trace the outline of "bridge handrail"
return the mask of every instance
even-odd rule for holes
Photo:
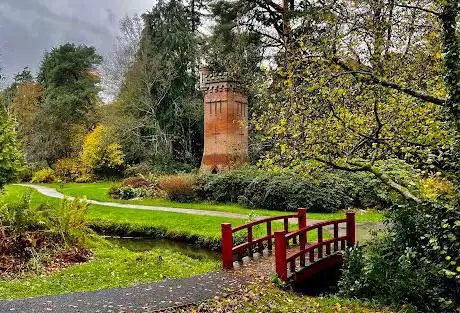
[[[306,226],[297,231],[288,233],[283,231],[275,232],[275,256],[276,272],[279,278],[285,281],[289,280],[288,273],[288,264],[291,273],[295,273],[296,265],[296,259],[300,257],[300,266],[305,268],[305,258],[308,252],[310,262],[313,263],[315,259],[314,251],[317,250],[317,255],[318,259],[323,259],[323,247],[326,246],[326,255],[331,255],[331,244],[334,244],[334,252],[339,251],[338,242],[342,244],[340,250],[345,250],[345,240],[348,247],[354,246],[356,233],[355,226],[355,212],[348,211],[345,219],[336,220],[321,222]],[[299,237],[299,251],[298,251],[287,256],[288,240]],[[325,241],[323,239],[323,227],[334,225],[334,234],[333,238]],[[317,242],[310,245],[307,242],[307,233],[316,229],[318,232],[318,238]],[[339,224],[346,223],[346,236],[339,236]]]
[[[273,242],[275,235],[272,231],[272,222],[280,220],[284,220],[284,232],[289,234],[289,219],[296,218],[298,221],[298,228],[300,229],[306,226],[306,209],[299,208],[296,215],[293,214],[289,215],[269,217],[261,219],[240,225],[233,228],[231,224],[227,223],[221,224],[222,240],[222,255],[223,267],[226,269],[232,269],[233,265],[234,253],[238,253],[239,260],[243,258],[241,256],[245,251],[249,251],[249,256],[253,257],[253,250],[256,245],[263,249],[264,242],[267,242],[267,247],[270,252],[272,250]],[[245,242],[234,246],[233,233],[247,229],[247,237]],[[253,227],[266,223],[266,235],[258,238],[253,238]],[[297,237],[292,240],[296,243]]]
[[[298,214],[294,214],[290,215],[280,216],[271,217],[260,219],[237,226],[233,228],[232,229],[233,234],[234,233],[241,230],[258,225],[268,222],[270,222],[280,220],[284,220],[294,218],[298,218]]]
[[[348,220],[344,219],[339,219],[341,220],[333,220],[315,223],[307,226],[294,232],[291,232],[285,235],[286,239],[290,239],[294,237],[296,237],[307,232],[318,228],[337,224],[344,223]]]

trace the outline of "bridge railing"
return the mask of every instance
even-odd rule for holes
[[[234,256],[236,255],[236,260],[240,262],[247,253],[251,258],[254,252],[254,248],[258,248],[259,252],[263,250],[266,244],[268,250],[272,252],[273,246],[273,240],[275,237],[275,233],[273,230],[273,222],[283,222],[283,234],[289,233],[289,219],[297,219],[298,229],[306,228],[306,209],[300,208],[296,214],[272,217],[261,219],[232,228],[232,225],[228,223],[221,224],[222,242],[221,240],[223,268],[228,269],[233,269]],[[264,236],[256,238],[254,238],[254,232],[255,226],[261,225],[266,224],[266,231]],[[235,238],[234,234],[246,230],[245,241],[236,245],[235,246]],[[297,236],[292,238],[294,244],[297,244]]]
[[[355,212],[347,212],[345,219],[336,220],[321,222],[306,226],[294,232],[279,231],[275,232],[275,254],[276,272],[279,278],[285,281],[288,281],[288,266],[291,273],[295,273],[297,258],[301,267],[305,267],[306,263],[306,256],[308,255],[310,264],[316,261],[314,260],[323,258],[324,247],[326,247],[325,255],[331,255],[331,248],[334,253],[340,250],[345,250],[345,246],[350,247],[355,245],[356,232],[355,227]],[[299,238],[298,250],[291,252],[288,256],[289,239]],[[323,228],[333,226],[333,238],[328,240],[323,240]],[[317,242],[309,244],[307,241],[308,233],[317,230]],[[339,225],[343,223],[346,224],[346,234],[339,237]]]

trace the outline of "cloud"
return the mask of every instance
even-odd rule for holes
[[[15,9],[21,11],[26,11],[33,12],[41,18],[46,19],[57,24],[65,25],[76,28],[96,34],[103,35],[111,35],[112,33],[108,28],[101,26],[94,25],[83,20],[77,17],[66,14],[59,14],[54,12],[48,7],[40,3],[35,0],[3,0],[3,3],[11,7],[9,8]]]
[[[104,56],[108,56],[112,48],[119,29],[119,19],[124,16],[147,11],[153,7],[155,0],[0,0],[0,67],[4,75],[10,78],[24,67],[29,65],[34,71],[38,70],[40,61],[45,51],[49,51],[54,47],[67,42],[95,46],[98,52]]]

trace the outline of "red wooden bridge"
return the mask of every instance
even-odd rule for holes
[[[232,228],[232,224],[222,224],[222,260],[224,269],[234,269],[234,261],[242,262],[244,257],[253,257],[255,253],[272,252],[274,241],[276,274],[283,281],[295,280],[302,281],[320,272],[339,266],[343,260],[343,251],[348,247],[354,247],[356,235],[355,213],[350,211],[346,213],[346,218],[320,222],[307,225],[306,210],[302,207],[296,214],[266,218],[258,220]],[[317,232],[317,239],[314,243],[307,240],[309,234]],[[325,240],[323,229],[328,230],[327,235],[332,232],[332,238]],[[292,225],[298,226],[295,230],[291,230]]]

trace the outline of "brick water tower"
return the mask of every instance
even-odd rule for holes
[[[205,69],[200,70],[201,87],[204,93],[204,150],[201,167],[202,172],[216,173],[238,167],[248,162],[248,97],[242,85],[227,73],[211,73]]]

